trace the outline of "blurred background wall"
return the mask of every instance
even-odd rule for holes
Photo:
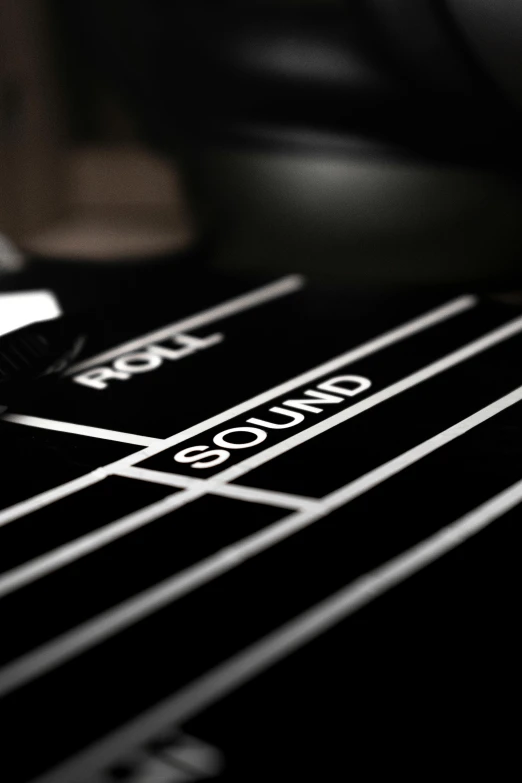
[[[391,67],[372,56],[381,39],[368,37],[353,10],[362,3],[339,0],[269,0],[169,3],[173,16],[163,18],[160,3],[114,0],[73,3],[63,0],[0,0],[0,227],[31,253],[69,260],[109,261],[177,252],[205,239],[214,265],[244,273],[300,270],[319,278],[367,284],[444,283],[488,284],[496,278],[510,280],[519,274],[522,255],[522,201],[520,181],[508,171],[453,158],[432,159],[408,148],[416,129],[403,142],[387,142],[349,125],[359,110],[351,108],[360,78],[375,91],[363,109],[382,100]],[[299,79],[311,82],[323,72],[338,91],[309,99]],[[416,85],[405,80],[405,95],[421,95],[428,124],[431,86]],[[282,85],[281,116],[274,115],[270,90],[258,78],[263,68],[270,85]],[[405,108],[390,95],[382,104],[383,124]],[[449,114],[442,130],[451,135],[462,120]],[[468,138],[471,148],[482,124],[478,120]],[[127,57],[127,71],[117,73],[116,60]],[[161,27],[162,50],[150,32]],[[327,32],[314,38],[316,18]],[[239,74],[240,91],[237,95],[230,74]],[[342,52],[344,37],[357,54]],[[283,91],[297,83],[295,98]],[[464,154],[468,145],[465,137],[458,142]],[[416,40],[413,26],[404,40]],[[184,31],[185,10],[192,19]],[[261,116],[269,104],[272,116]],[[450,111],[458,111],[458,95]]]
[[[80,20],[76,4],[49,0],[0,0],[0,229],[30,252],[63,259],[115,260],[136,256],[176,251],[192,241],[192,231],[175,168],[138,139],[132,114],[125,106],[112,80],[92,65],[87,41],[79,28]]]

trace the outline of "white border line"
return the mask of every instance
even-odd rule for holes
[[[521,480],[440,530],[435,534],[359,578],[324,601],[312,607],[271,634],[179,692],[175,698],[175,704],[168,707],[169,719],[173,722],[184,721],[254,676],[325,632],[347,617],[440,558],[478,533],[522,502],[522,484]]]
[[[314,498],[276,491],[233,484],[215,484],[204,479],[194,478],[179,474],[154,470],[131,466],[126,466],[119,469],[114,475],[150,482],[183,489],[196,486],[203,486],[206,494],[211,494],[294,510],[301,510],[318,507],[320,501]]]
[[[522,330],[522,315],[508,323],[374,394],[314,425],[240,462],[202,482],[190,490],[185,490],[183,494],[188,493],[187,502],[243,475],[277,456],[383,402],[456,365],[514,335]],[[164,508],[170,510],[167,500],[163,499],[55,549],[3,574],[0,578],[0,598],[98,549],[119,537],[126,535],[158,518],[158,509]],[[484,410],[494,410],[485,417],[498,413],[498,405],[506,407],[519,400],[517,390],[501,400],[476,414],[478,423],[484,419],[480,417]],[[316,512],[313,506],[311,511],[300,513],[312,515],[311,522],[324,512]],[[283,523],[277,524],[293,529],[292,517]],[[466,420],[456,427],[465,426]],[[262,539],[267,534],[263,530]],[[322,502],[327,504],[327,497]]]
[[[522,330],[522,315],[423,368],[357,403],[240,462],[204,481],[193,497],[199,497],[214,487],[220,487],[279,455],[381,403],[449,369],[508,338]],[[118,537],[126,535],[136,529],[158,518],[158,510],[165,501],[160,501],[76,539],[7,572],[0,577],[0,597],[42,577],[61,567],[96,550]]]
[[[222,412],[165,439],[161,445],[148,447],[140,457],[126,463],[131,464],[186,440],[228,420],[260,406],[286,393],[368,356],[475,307],[478,301],[475,296],[462,296],[442,306],[438,307],[355,348],[349,350],[299,375]]]
[[[35,511],[94,484],[106,478],[110,475],[105,468],[99,468],[89,473],[81,476],[49,490],[43,492],[37,495],[8,507],[0,512],[0,527],[1,527],[19,518],[27,515]]]
[[[134,512],[55,549],[50,552],[28,561],[22,565],[4,573],[0,578],[0,597],[4,596],[99,549],[153,521],[207,493],[205,486],[201,485],[166,497],[144,508]]]
[[[423,541],[361,577],[260,640],[208,672],[128,724],[50,772],[38,778],[32,783],[68,783],[73,779],[85,780],[124,754],[128,748],[140,745],[150,739],[166,725],[186,722],[200,712],[248,682],[267,669],[321,635],[357,611],[477,534],[522,501],[522,480],[513,485]]]
[[[78,483],[79,479],[68,482],[0,511],[0,526],[4,525],[72,493],[85,486],[96,483],[117,470],[122,466],[132,465],[169,447],[207,430],[214,426],[252,409],[298,387],[356,361],[472,308],[477,304],[477,298],[473,296],[462,296],[420,316],[324,363],[225,411],[184,430],[166,439],[159,444],[145,448],[134,454],[111,463],[89,474],[84,485]]]
[[[73,423],[26,415],[13,413],[6,413],[1,418],[5,421],[43,429],[86,436],[106,440],[142,446],[144,447],[163,442],[161,439],[129,433]]]
[[[229,482],[239,477],[295,447],[368,410],[465,361],[515,335],[522,332],[522,315],[506,324],[473,341],[404,378],[325,419],[247,458],[216,474],[209,481],[214,482]]]
[[[0,670],[0,697],[91,648],[153,613],[285,539],[397,473],[521,400],[522,386],[439,434],[330,494],[324,498],[316,508],[298,512],[219,551],[215,554],[112,608],[17,659]],[[198,492],[197,488],[178,493]],[[147,514],[145,509],[137,514]]]
[[[178,333],[195,329],[233,315],[298,290],[304,286],[304,278],[299,275],[290,275],[246,294],[231,299],[223,303],[154,331],[141,336],[75,364],[68,368],[64,375],[70,375],[139,348],[152,342],[164,340]]]

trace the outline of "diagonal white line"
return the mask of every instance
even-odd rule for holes
[[[512,321],[373,395],[317,424],[242,461],[211,478],[209,483],[214,487],[222,486],[284,452],[404,391],[450,368],[522,330],[522,316]],[[0,597],[34,581],[132,531],[158,518],[163,500],[79,538],[6,573],[0,577]],[[469,424],[467,419],[439,436],[440,445],[446,442],[447,433],[452,432],[450,440],[484,420],[518,401],[518,389],[474,415],[476,423]],[[409,452],[378,469],[385,478],[401,469],[402,461],[405,466],[428,453],[422,443],[413,457]],[[305,525],[329,510],[327,498],[323,498],[322,511],[309,510],[297,513],[298,529],[303,523],[300,514],[304,514]],[[192,488],[184,493],[194,492],[197,498],[207,492],[206,481],[197,486],[194,480]],[[356,481],[368,487],[373,486],[382,479],[371,478],[373,471]],[[295,520],[291,517],[279,524],[283,530],[294,532]],[[260,534],[263,541],[261,549],[267,548],[264,538],[272,536],[272,526]],[[354,490],[348,486],[339,491],[345,498]],[[145,475],[142,468],[137,477]],[[431,444],[429,451],[439,446]],[[281,538],[276,532],[276,540],[271,545]],[[312,515],[308,521],[307,513]],[[283,533],[283,539],[289,533]],[[226,561],[230,558],[227,552]]]
[[[18,567],[6,572],[0,576],[0,598],[91,553],[155,520],[205,494],[206,490],[204,484],[200,486],[185,490],[165,498],[120,519],[57,548],[51,552],[33,559]]]
[[[322,364],[247,400],[229,409],[168,438],[160,445],[148,447],[142,454],[143,459],[171,446],[188,439],[230,419],[268,402],[299,387],[357,361],[464,312],[475,306],[478,300],[473,296],[463,296],[454,300],[383,334],[353,349],[347,351]]]
[[[92,619],[21,657],[0,671],[0,696],[26,683],[100,643],[128,627],[269,548],[316,521],[331,511],[399,472],[417,460],[466,433],[473,427],[492,417],[521,400],[522,386],[476,413],[382,466],[327,496],[318,508],[298,512],[218,552],[210,557]]]
[[[154,721],[167,712],[171,722],[185,721],[204,708],[251,679],[264,670],[327,631],[344,619],[462,544],[522,502],[522,480],[500,493],[428,538],[359,578],[325,600],[309,609],[269,635],[183,689],[160,707],[153,709]]]
[[[320,507],[320,502],[316,499],[292,494],[269,490],[261,489],[239,485],[214,483],[212,480],[207,483],[207,492],[227,497],[244,501],[258,503],[295,510],[316,509]]]
[[[316,424],[264,450],[260,451],[213,476],[213,480],[224,482],[232,481],[239,477],[295,447],[403,392],[441,373],[522,332],[522,315],[480,338],[475,340],[393,384]]]
[[[230,485],[203,479],[188,477],[183,475],[131,466],[122,466],[114,475],[146,481],[179,488],[186,488],[194,486],[203,486],[206,493],[218,495],[244,501],[258,503],[295,510],[317,507],[320,501],[313,498],[275,491],[237,485]]]
[[[117,431],[85,425],[81,425],[70,422],[66,422],[21,414],[11,413],[2,415],[2,419],[9,422],[55,431],[80,435],[124,443],[137,445],[145,447],[162,442],[160,439],[125,432]]]
[[[435,309],[353,349],[348,351],[321,365],[202,422],[176,434],[168,438],[159,445],[149,446],[139,452],[107,465],[83,478],[84,484],[78,479],[64,484],[0,511],[0,527],[72,493],[83,487],[95,483],[125,465],[131,465],[202,432],[235,416],[250,410],[304,384],[371,354],[468,310],[476,305],[477,299],[472,296],[463,296]]]
[[[522,400],[522,387],[520,387],[449,428],[401,454],[397,457],[372,470],[341,488],[332,492],[323,499],[330,511],[341,506],[373,488],[441,447],[463,435],[475,427]]]
[[[312,607],[265,637],[216,667],[112,734],[38,779],[33,783],[68,783],[81,773],[82,779],[92,775],[133,746],[141,744],[151,738],[166,725],[185,722],[333,627],[357,611],[466,541],[516,506],[522,501],[522,480],[494,497],[418,544],[361,577],[320,603]],[[4,682],[0,675],[0,690]]]
[[[206,487],[207,483],[204,479],[186,476],[181,474],[159,471],[133,466],[122,465],[113,471],[113,475],[139,480],[147,482],[151,482],[182,489],[191,487],[204,486]]]
[[[69,481],[59,486],[46,491],[26,500],[20,502],[0,511],[0,527],[37,510],[99,482],[106,478],[109,474],[105,468],[99,468],[78,478]]]
[[[299,275],[290,275],[278,281],[259,288],[249,293],[234,298],[192,316],[180,320],[160,329],[151,332],[75,364],[68,368],[65,375],[71,375],[81,370],[98,364],[139,348],[152,342],[163,340],[180,332],[192,330],[214,322],[286,295],[300,289],[304,284],[304,278]]]

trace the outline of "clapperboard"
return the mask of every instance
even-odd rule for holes
[[[103,299],[103,271],[89,273],[100,296],[92,295],[93,337],[60,381],[11,406],[1,419],[2,467],[0,526],[0,647],[1,779],[7,783],[168,783],[203,780],[373,780],[386,774],[421,780],[456,754],[454,775],[504,763],[513,748],[507,705],[515,696],[519,551],[516,536],[522,498],[522,310],[516,297],[498,297],[462,292],[356,296],[347,289],[324,295],[296,274],[256,285],[210,272],[182,276],[173,266],[170,275],[143,288],[123,280]],[[84,290],[72,271],[67,285]],[[492,738],[501,734],[502,753]]]

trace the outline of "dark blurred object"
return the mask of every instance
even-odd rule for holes
[[[64,173],[62,169],[63,128],[57,85],[54,77],[51,34],[46,0],[1,0],[0,5],[0,229],[18,244],[25,235],[39,231],[59,218],[62,212],[64,197]]]
[[[19,401],[28,393],[32,393],[31,384],[44,378],[48,381],[57,377],[79,353],[86,340],[86,325],[77,317],[63,316],[55,320],[39,322],[11,332],[0,337],[0,407]]]
[[[487,258],[496,255],[495,272],[510,276],[517,267],[522,246],[520,193],[514,183],[521,172],[519,82],[511,73],[521,56],[522,20],[507,2],[485,5],[465,0],[358,0],[354,2],[274,3],[136,0],[97,0],[71,9],[60,3],[88,56],[113,78],[128,101],[150,146],[182,157],[193,199],[211,231],[219,235],[218,252],[222,259],[256,258],[261,266],[269,259],[297,258],[296,268],[347,264],[355,275],[367,280],[371,267],[380,280],[484,279],[493,273]]]
[[[16,246],[4,235],[0,233],[0,277],[7,274],[19,271],[22,269],[24,262],[23,256]]]
[[[521,117],[515,112],[505,91],[497,87],[485,60],[481,63],[457,23],[473,23],[482,4],[453,0],[449,5],[431,0],[362,0],[332,4],[255,3],[194,0],[164,3],[157,0],[95,0],[84,6],[86,28],[101,45],[102,61],[132,101],[148,142],[171,151],[176,137],[191,131],[208,136],[229,134],[249,140],[270,138],[288,145],[288,129],[328,130],[338,135],[360,133],[441,159],[463,162],[520,162],[519,136]],[[505,40],[514,38],[513,15],[505,5]],[[518,19],[518,42],[522,43],[522,18]],[[489,54],[488,41],[482,41],[485,55]]]

